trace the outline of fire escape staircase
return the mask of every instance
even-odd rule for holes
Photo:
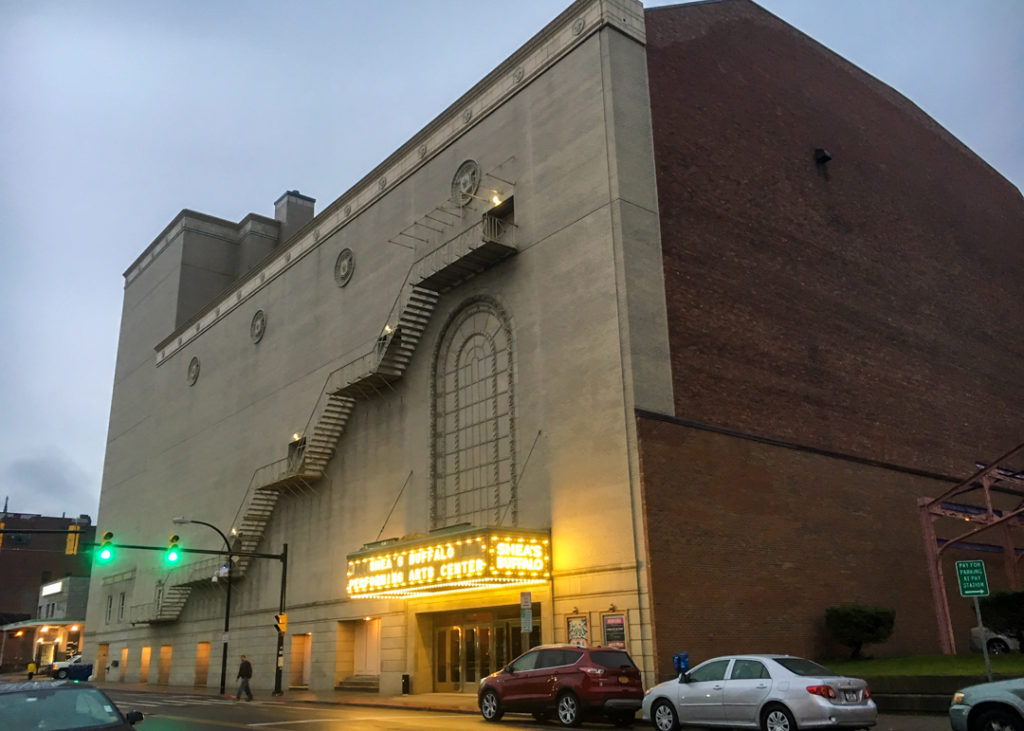
[[[281,494],[309,489],[322,479],[356,403],[373,397],[390,388],[390,384],[402,377],[430,320],[439,296],[516,253],[514,224],[511,220],[511,197],[501,207],[502,217],[486,212],[478,222],[455,235],[412,264],[381,333],[363,353],[329,374],[301,438],[288,445],[288,456],[256,469],[233,523],[237,531],[233,548],[240,552],[255,552]],[[132,621],[140,624],[176,622],[194,586],[217,580],[223,575],[223,559],[215,557],[187,564],[171,571],[164,581],[157,602],[132,608]],[[251,558],[237,558],[231,573],[233,582],[244,578]]]

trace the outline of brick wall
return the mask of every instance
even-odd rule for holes
[[[993,459],[1024,439],[1024,287],[1024,204],[1020,192],[902,96],[746,0],[725,1],[646,10],[648,63],[677,416],[931,471],[966,477],[977,460]],[[829,149],[828,178],[812,158],[816,147]]]
[[[692,663],[731,652],[782,652],[822,659],[843,656],[846,650],[829,639],[824,627],[825,609],[854,601],[896,610],[895,634],[885,643],[865,647],[867,655],[886,656],[939,652],[938,634],[916,504],[917,496],[936,495],[951,485],[944,482],[845,459],[694,428],[670,420],[639,417],[638,428],[655,647],[659,676],[672,675],[672,653],[688,650]],[[958,596],[951,562],[966,556],[950,554],[944,560],[957,642],[966,647],[968,628],[974,624],[972,603]],[[993,555],[985,555],[994,589],[1007,588],[1006,579]]]

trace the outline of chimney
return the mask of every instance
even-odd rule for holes
[[[281,222],[281,233],[280,238],[282,242],[288,240],[292,235],[313,218],[315,199],[304,195],[295,189],[283,194],[275,203],[275,219]]]

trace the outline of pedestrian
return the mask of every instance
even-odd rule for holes
[[[32,680],[34,675],[37,671],[37,666],[34,660],[30,660],[27,667],[27,676],[28,680]]]
[[[253,697],[249,684],[252,674],[252,668],[251,664],[247,659],[245,655],[241,655],[241,661],[236,679],[239,679],[239,686],[236,695],[236,701],[240,700],[243,690],[247,697],[247,701],[251,701]]]

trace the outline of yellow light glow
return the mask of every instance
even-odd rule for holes
[[[297,441],[300,440],[301,436],[298,432],[294,433],[293,432],[292,439],[293,441]]]
[[[43,643],[43,638],[38,638],[37,641],[37,643]]]
[[[48,631],[48,626],[42,626],[40,630],[40,631],[44,633]]]
[[[71,631],[73,632],[77,632],[79,628],[78,625],[72,625],[71,627]]]
[[[390,546],[388,550],[377,553],[365,550],[348,556],[347,589],[349,596],[355,598],[408,598],[500,587],[543,584],[549,579],[550,557],[547,550],[548,539],[534,533],[491,535],[484,529],[465,529],[463,534],[442,542],[412,542],[404,549]]]
[[[499,205],[502,201],[499,195],[495,192],[491,199],[491,201],[495,206]]]

